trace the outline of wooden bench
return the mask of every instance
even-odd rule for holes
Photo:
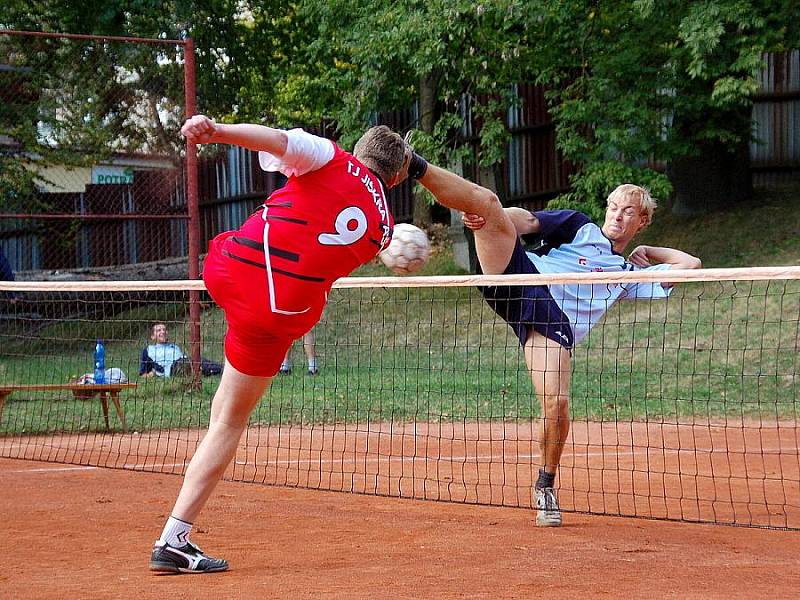
[[[106,428],[109,429],[109,418],[108,397],[110,396],[124,432],[127,428],[123,410],[119,400],[119,394],[121,390],[126,389],[136,388],[137,384],[131,383],[85,384],[76,383],[60,384],[0,384],[0,419],[1,419],[6,398],[15,391],[47,391],[70,390],[77,399],[89,399],[98,394],[102,406]]]

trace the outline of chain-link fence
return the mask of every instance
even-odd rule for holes
[[[188,216],[183,141],[178,132],[186,113],[186,98],[194,98],[194,89],[186,89],[186,42],[0,31],[0,248],[15,271],[93,267],[143,262],[188,255]]]

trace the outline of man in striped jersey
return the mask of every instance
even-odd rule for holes
[[[483,274],[586,273],[701,268],[701,260],[680,250],[649,246],[638,246],[625,258],[622,253],[635,235],[650,224],[656,203],[647,190],[631,184],[620,185],[608,197],[604,224],[601,228],[580,212],[565,210],[531,212],[517,207],[503,208],[494,192],[432,165],[418,180],[445,206],[462,211],[465,225],[474,232],[477,255]],[[488,286],[481,290],[488,303],[511,327],[519,339],[533,384],[542,406],[539,441],[541,463],[534,491],[538,526],[561,526],[562,518],[555,490],[555,477],[569,430],[569,396],[572,350],[617,299],[664,298],[670,294],[670,284],[630,282],[625,284],[512,286]],[[533,252],[524,251],[520,236],[537,235],[543,244]]]

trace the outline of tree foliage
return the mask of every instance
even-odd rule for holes
[[[89,0],[80,4],[64,0],[6,0],[0,10],[0,25],[18,29],[176,39],[191,35],[196,44],[198,108],[219,119],[261,122],[282,126],[318,125],[323,118],[335,121],[345,147],[381,112],[419,106],[416,147],[442,165],[471,157],[484,167],[496,166],[505,156],[509,134],[505,114],[518,101],[511,84],[531,81],[547,86],[551,111],[557,123],[557,145],[566,158],[580,167],[571,192],[557,201],[593,212],[621,178],[649,183],[660,196],[668,195],[672,185],[664,173],[646,169],[673,164],[672,181],[681,184],[680,169],[691,158],[702,163],[726,152],[735,158],[750,138],[750,108],[757,89],[756,73],[765,53],[799,46],[796,4],[788,0],[624,0],[616,3],[593,0],[413,0],[401,4],[388,0],[275,0],[265,3],[248,0]],[[109,121],[123,128],[126,116],[143,100],[110,74],[108,89],[79,89],[80,63],[62,61],[63,81],[75,87],[76,113],[88,126],[83,136],[107,134]],[[151,85],[153,98],[178,97],[183,82],[179,62],[150,55],[130,64]],[[148,112],[155,125],[149,143],[153,148],[177,143],[176,121],[156,123],[165,112],[164,106]],[[137,134],[132,130],[122,137],[135,143]],[[478,153],[472,157],[472,141],[477,140]]]
[[[471,0],[435,0],[398,3],[386,0],[346,0],[321,2],[305,0],[298,3],[298,17],[317,33],[291,68],[278,93],[284,106],[303,106],[311,115],[327,117],[337,122],[344,146],[350,145],[380,112],[417,107],[416,121],[408,124],[418,130],[414,142],[416,149],[442,165],[474,158],[483,166],[492,166],[503,159],[509,134],[504,122],[508,107],[518,100],[511,86],[525,76],[531,47],[525,22],[528,3],[518,0],[499,0],[477,3]],[[464,139],[476,135],[478,151],[475,157]],[[415,221],[426,222],[430,215],[415,209]],[[469,97],[471,113],[465,115],[464,100]],[[417,209],[424,205],[418,198]]]
[[[784,0],[663,1],[629,0],[618,2],[579,0],[498,1],[488,2],[434,0],[401,4],[380,0],[299,1],[298,12],[313,40],[291,64],[276,92],[283,107],[301,107],[301,113],[335,118],[346,141],[351,141],[378,112],[411,105],[432,88],[437,112],[416,143],[435,160],[446,163],[468,156],[464,141],[475,123],[480,141],[478,159],[482,166],[493,166],[503,159],[509,135],[504,116],[507,108],[518,101],[511,92],[511,83],[531,81],[547,86],[552,114],[557,124],[557,144],[566,159],[580,167],[570,193],[558,199],[557,204],[575,206],[596,215],[607,193],[622,179],[648,183],[663,198],[673,190],[663,166],[675,164],[673,179],[680,183],[682,158],[720,162],[719,155],[731,155],[726,165],[747,174],[747,167],[736,163],[750,139],[750,110],[764,53],[794,47],[798,42],[794,3]],[[709,190],[698,190],[692,202],[708,202]],[[463,98],[472,101],[473,115],[464,115]],[[722,168],[722,178],[732,175]]]
[[[419,98],[421,82],[431,85],[438,101],[434,127],[427,132],[425,150],[438,160],[458,152],[456,133],[465,125],[461,107],[465,93],[472,97],[474,115],[485,124],[478,133],[481,137],[481,159],[489,165],[500,159],[507,134],[502,122],[507,106],[516,100],[509,85],[519,80],[529,60],[530,46],[523,16],[528,3],[515,0],[498,0],[478,3],[466,0],[418,0],[400,4],[386,0],[350,0],[322,2],[307,0],[298,9],[304,18],[318,25],[317,39],[308,48],[299,73],[292,73],[295,96],[313,100],[317,110],[336,120],[346,139],[352,139],[372,121],[376,112],[409,107]],[[308,65],[313,65],[313,74],[307,70]]]
[[[38,0],[28,1],[11,0],[0,13],[0,25],[14,29],[46,32],[135,37],[157,39],[182,39],[190,35],[195,39],[198,86],[201,104],[217,112],[226,112],[236,105],[239,91],[245,83],[241,73],[258,60],[258,56],[249,45],[252,28],[248,24],[248,3],[235,0],[102,0],[88,0],[78,3],[67,0]],[[182,75],[178,72],[172,83],[182,89],[183,85]],[[269,4],[280,5],[287,3],[276,1]],[[264,56],[262,64],[268,60]]]
[[[185,116],[184,83],[184,57],[180,44],[157,44],[2,35],[0,41],[3,93],[0,120],[1,133],[15,142],[13,154],[0,159],[0,197],[7,205],[43,198],[34,194],[36,171],[24,168],[25,157],[36,156],[37,164],[90,165],[119,151],[177,156],[184,148],[178,132]],[[266,74],[275,73],[266,43],[255,35],[247,5],[239,1],[216,0],[185,2],[180,0],[94,1],[78,3],[61,0],[28,3],[10,0],[0,8],[0,27],[18,30],[178,40],[190,34],[196,37],[196,70],[199,107],[220,118],[234,117],[238,106],[254,104],[240,90],[247,89],[246,76],[258,70],[252,56],[255,45],[268,52],[258,63]]]
[[[559,201],[597,203],[618,182],[614,178],[620,167],[672,163],[679,165],[684,158],[702,156],[704,161],[718,161],[718,154],[734,154],[735,149],[750,142],[750,109],[758,87],[756,75],[766,52],[782,51],[797,45],[796,6],[787,0],[756,0],[682,1],[629,0],[624,2],[564,1],[546,0],[539,8],[534,71],[538,81],[549,87],[553,113],[558,123],[558,145],[568,159],[585,167],[574,180],[575,191]],[[595,179],[604,169],[611,176],[598,197],[577,197],[584,178]],[[664,194],[670,187],[665,175],[652,181]],[[687,200],[701,206],[708,198],[695,196]],[[637,179],[650,176],[636,172],[629,174]],[[738,171],[747,173],[748,165],[738,164]]]

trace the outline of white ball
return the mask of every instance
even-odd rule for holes
[[[392,239],[388,247],[380,253],[379,257],[386,267],[395,273],[403,275],[413,273],[426,264],[430,255],[430,243],[425,232],[416,226],[405,223],[395,225]]]

